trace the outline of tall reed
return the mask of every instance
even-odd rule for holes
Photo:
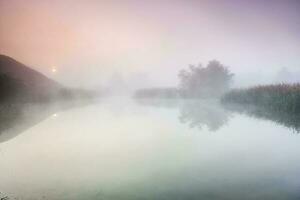
[[[296,84],[284,84],[264,85],[243,89],[236,89],[232,90],[224,95],[221,100],[224,103],[234,103],[261,106],[268,109],[272,109],[273,111],[288,112],[296,114],[300,114],[300,83]]]

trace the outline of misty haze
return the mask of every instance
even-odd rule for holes
[[[0,200],[300,200],[300,39],[300,1],[296,0],[163,0],[159,1],[145,0],[0,0]]]

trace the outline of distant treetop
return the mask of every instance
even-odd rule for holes
[[[229,89],[231,83],[233,78],[234,74],[230,72],[228,68],[216,60],[213,60],[208,63],[206,67],[203,67],[202,64],[194,65],[190,65],[188,69],[181,70],[178,75],[180,80],[179,88],[182,96],[187,97],[216,97],[220,96]]]

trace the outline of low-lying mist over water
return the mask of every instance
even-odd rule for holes
[[[12,198],[27,199],[162,199],[299,199],[299,189],[300,183],[297,178],[300,165],[300,159],[298,155],[300,139],[293,130],[273,121],[236,113],[223,109],[217,101],[183,100],[162,100],[138,102],[131,99],[118,99],[107,99],[91,105],[58,111],[46,117],[39,123],[33,124],[16,137],[1,143],[0,187],[2,193]]]
[[[300,41],[300,0],[161,0],[157,1],[147,0],[0,0],[0,200],[300,200],[300,194]]]

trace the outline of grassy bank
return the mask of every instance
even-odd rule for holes
[[[274,111],[285,112],[296,114],[300,114],[300,84],[275,84],[277,85],[272,85],[258,86],[245,89],[236,89],[232,90],[224,95],[221,99],[222,103],[235,103],[239,104],[259,106],[265,109],[270,109]]]

